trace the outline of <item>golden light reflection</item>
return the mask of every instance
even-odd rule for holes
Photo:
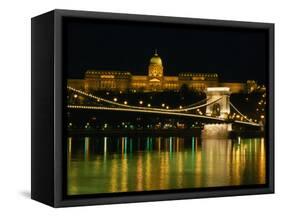
[[[121,163],[121,175],[122,173],[121,178],[121,191],[125,192],[128,191],[128,161],[127,159],[123,159]]]
[[[118,190],[118,163],[116,159],[112,159],[111,174],[111,178],[110,182],[111,180],[110,184],[111,182],[110,188],[111,186],[110,191],[111,192],[117,192]]]
[[[259,183],[261,184],[265,184],[266,182],[266,158],[265,147],[265,143],[264,138],[261,138],[260,141],[260,155],[258,167],[259,173],[258,172],[259,176]]]
[[[156,140],[157,145],[158,143],[158,151],[160,154],[161,148],[161,137],[157,137]]]
[[[145,165],[146,170],[145,171],[145,189],[151,189],[152,182],[155,180],[151,180],[151,175],[152,177],[151,171],[152,173],[151,168],[151,154],[148,154],[146,158]]]
[[[197,137],[188,138],[178,137],[158,137],[154,138],[150,137],[141,138],[120,137],[114,141],[112,138],[104,137],[100,140],[84,136],[83,140],[77,140],[72,138],[68,138],[68,153],[71,153],[72,157],[68,159],[68,193],[73,195],[77,194],[119,192],[185,188],[222,186],[266,183],[266,151],[264,139],[247,139],[243,138],[231,140],[229,139],[208,139]],[[120,141],[120,149],[118,149],[119,141]],[[95,146],[95,154],[92,153]],[[130,155],[126,156],[129,150]]]
[[[233,176],[232,174],[233,182],[235,185],[239,185],[241,180],[240,172],[241,160],[240,152],[241,146],[243,146],[243,144],[240,144],[242,145],[236,147],[234,145],[233,149],[233,153],[232,151],[233,155],[233,160],[232,164],[234,165]]]
[[[201,150],[198,149],[197,144],[198,139],[199,138],[195,137],[195,175],[196,173],[195,178],[195,187],[200,187],[202,182],[202,154]]]
[[[137,174],[135,182],[136,182],[136,190],[139,191],[143,190],[143,166],[141,152],[137,157]]]
[[[183,186],[183,179],[184,159],[183,155],[181,153],[177,159],[177,164],[176,164],[178,169],[177,174],[178,172],[178,179],[176,179],[177,183],[177,187],[181,188],[179,187]],[[179,146],[179,140],[177,140],[177,146]]]

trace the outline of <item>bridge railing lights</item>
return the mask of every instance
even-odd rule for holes
[[[146,107],[126,105],[129,103],[119,103],[118,104],[116,96],[113,100],[115,101],[108,100],[85,92],[81,90],[78,90],[69,86],[67,88],[72,91],[78,96],[78,94],[82,94],[81,95],[90,97],[98,101],[102,101],[103,102],[108,103],[112,106],[108,107],[104,106],[86,106],[68,105],[69,108],[75,108],[92,109],[96,109],[98,108],[104,110],[109,110],[109,109],[113,110],[118,108],[113,108],[112,105],[119,106],[119,110],[130,111],[140,111],[148,113],[166,113],[178,115],[183,115],[183,116],[187,115],[191,116],[198,117],[198,116],[206,118],[211,118],[204,116],[204,115],[200,110],[199,108],[205,107],[213,104],[222,99],[220,98],[219,98],[214,101],[209,101],[207,100],[204,104],[195,106],[195,105],[184,108],[180,105],[180,109],[169,109],[170,107],[164,103],[161,104],[162,109],[160,108],[146,108],[152,106],[148,103]],[[244,119],[250,123],[255,125],[257,124],[249,119],[244,115],[230,102],[229,102],[231,107],[239,114],[232,116],[239,122]],[[187,114],[186,112],[190,111],[195,110],[195,108],[198,114]],[[144,103],[141,99],[138,104],[143,105]],[[216,118],[214,119],[223,120],[220,118]]]

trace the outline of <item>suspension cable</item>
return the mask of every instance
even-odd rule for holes
[[[79,90],[76,89],[69,86],[67,86],[68,89],[85,96],[96,99],[96,100],[101,101],[114,105],[127,108],[140,109],[146,109],[158,111],[170,111],[177,112],[188,111],[201,108],[202,107],[207,106],[216,102],[220,100],[222,97],[215,100],[209,103],[207,99],[207,103],[198,106],[192,107],[191,106],[193,105],[188,106],[187,108],[175,109],[168,109],[152,108],[142,107],[127,105],[115,102],[100,97],[94,96],[96,95],[89,94],[83,91]],[[206,101],[206,99],[199,101]],[[199,102],[192,104],[198,104]]]
[[[230,105],[236,112],[240,114],[240,116],[244,117],[248,122],[255,123],[250,120],[236,108],[229,100]]]

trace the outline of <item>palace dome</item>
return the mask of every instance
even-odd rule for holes
[[[162,61],[160,57],[158,55],[156,51],[154,55],[150,60],[150,64],[154,64],[162,66]]]

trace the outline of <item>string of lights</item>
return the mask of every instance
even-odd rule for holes
[[[239,111],[231,102],[229,102],[231,107],[239,114],[241,115],[239,116],[241,116],[247,120],[248,122],[253,123],[255,123],[246,117],[248,116],[246,116]]]
[[[166,109],[155,108],[149,107],[150,108],[136,106],[132,106],[127,104],[123,104],[109,100],[90,94],[80,90],[78,90],[69,86],[67,88],[75,92],[91,98],[93,98],[98,101],[102,101],[110,104],[122,107],[136,109],[148,110],[163,111],[183,112],[185,112],[201,108],[215,103],[222,99],[220,98],[219,98],[213,101],[209,102],[205,99],[195,103],[185,108],[175,109],[170,109],[166,108]],[[204,101],[206,101],[206,103],[201,105],[195,106],[193,106],[199,103]]]
[[[166,111],[167,110],[162,111],[144,110],[139,109],[121,108],[106,107],[96,106],[89,106],[73,105],[69,105],[66,107],[73,109],[79,109],[98,110],[103,110],[118,111],[122,111],[139,112],[146,113],[163,114],[179,116],[192,117],[202,118],[204,119],[215,120],[224,122],[226,120],[223,118],[209,116],[201,115],[186,113],[182,113]],[[255,123],[251,122],[239,121],[235,120],[234,122],[248,125],[255,126],[260,126],[260,124]]]
[[[196,117],[215,120],[224,121],[226,120],[224,118],[208,116],[195,114],[185,113],[180,113],[201,108],[215,103],[222,99],[223,98],[219,98],[211,102],[206,101],[204,104],[196,106],[178,109],[165,109],[146,107],[132,106],[127,104],[123,104],[102,98],[71,87],[67,86],[68,89],[72,91],[91,98],[96,99],[94,100],[105,102],[110,104],[113,105],[120,106],[117,108],[112,107],[96,106],[92,106],[72,105],[68,105],[68,108],[81,109],[107,110],[118,111],[124,111],[139,112],[148,113],[165,114],[181,116]],[[248,122],[235,120],[234,122],[239,123],[246,124],[254,126],[260,126],[260,124],[256,123],[255,123],[250,120],[244,115],[230,102],[229,102],[231,107],[238,113],[247,120],[247,121]],[[199,104],[197,103],[199,102],[195,103],[193,104]]]

